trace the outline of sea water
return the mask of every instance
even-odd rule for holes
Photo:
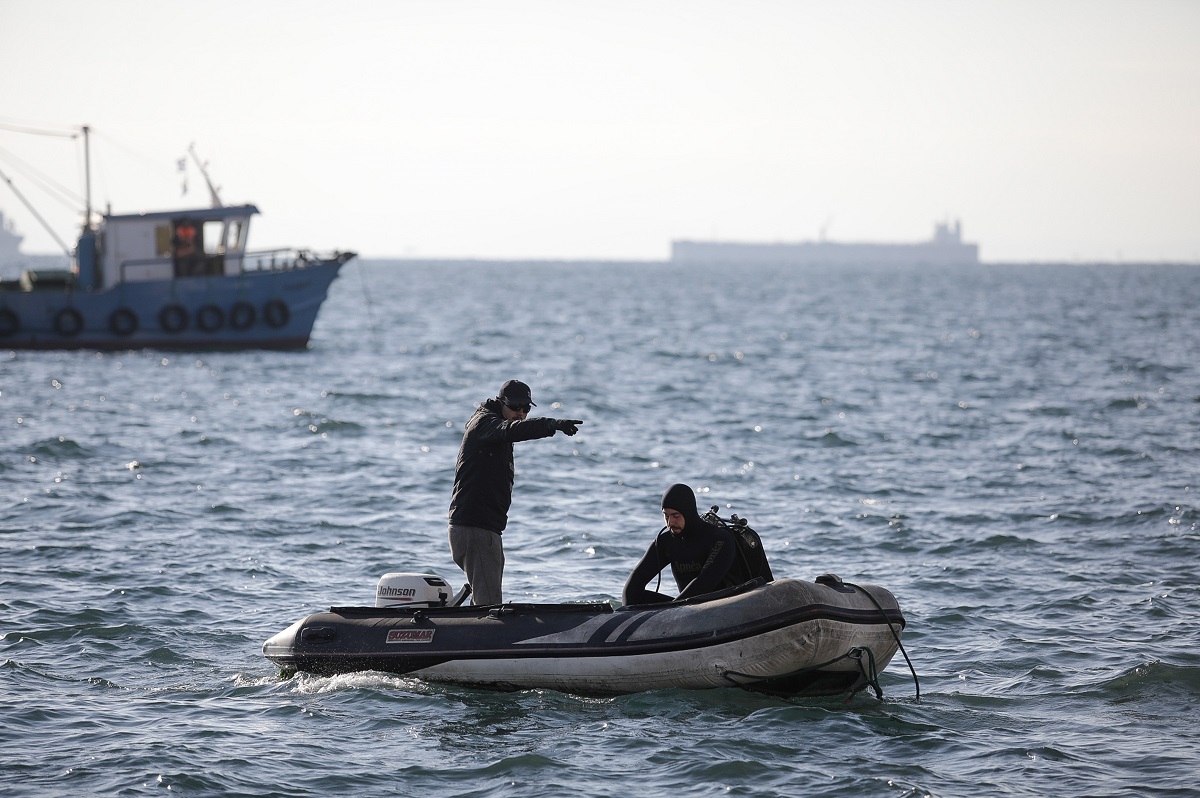
[[[196,795],[729,796],[1179,796],[1200,794],[1200,611],[1197,482],[1200,475],[1200,269],[1157,266],[985,266],[973,268],[684,268],[668,264],[352,263],[334,284],[306,352],[0,352],[0,791],[7,795]],[[516,489],[506,541],[505,597],[538,602],[617,600],[628,572],[661,525],[659,496],[674,481],[694,486],[702,504],[747,517],[763,537],[775,574],[808,580],[826,571],[891,589],[909,621],[903,639],[918,679],[899,655],[882,676],[884,699],[781,699],[737,690],[658,691],[613,698],[452,688],[379,673],[283,679],[261,653],[261,642],[303,616],[335,605],[372,604],[375,580],[388,571],[429,571],[461,585],[446,544],[446,511],[464,420],[509,377],[530,383],[539,414],[584,419],[580,434],[518,444]]]

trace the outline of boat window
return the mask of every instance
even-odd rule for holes
[[[221,220],[207,221],[204,224],[203,240],[205,245],[204,250],[206,254],[210,255],[223,254],[225,250],[225,223],[222,219]]]
[[[226,230],[227,234],[226,239],[226,252],[237,252],[243,249],[244,244],[245,226],[244,221],[240,219],[236,219],[228,222]]]
[[[172,238],[171,227],[168,223],[155,226],[155,252],[157,257],[170,257],[173,251],[172,246]]]
[[[173,221],[172,254],[176,278],[223,274],[224,260],[221,243],[221,222],[200,222],[189,219],[177,219]]]
[[[201,230],[194,221],[181,219],[173,222],[172,253],[176,277],[188,277],[203,274],[204,263],[201,253]]]

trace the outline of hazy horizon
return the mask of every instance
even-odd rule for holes
[[[313,1],[211,2],[199,7],[129,0],[100,4],[0,0],[0,67],[9,78],[0,90],[0,168],[69,244],[83,207],[82,148],[77,140],[28,136],[10,128],[92,128],[92,205],[122,213],[209,204],[196,168],[177,169],[193,142],[228,204],[255,203],[261,210],[250,245],[353,249],[368,258],[666,260],[672,240],[921,242],[930,238],[935,223],[957,218],[984,262],[1200,262],[1200,47],[1200,5],[1183,2],[849,2],[616,2],[600,5],[551,2],[365,2],[342,8]],[[0,184],[0,209],[24,237],[25,252],[54,252],[58,246],[6,185]],[[49,181],[72,191],[75,201],[48,198],[37,185]]]

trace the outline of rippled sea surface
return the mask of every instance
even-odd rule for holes
[[[990,266],[973,269],[685,269],[672,265],[412,264],[352,262],[333,286],[308,351],[296,353],[0,353],[0,791],[7,795],[206,795],[719,796],[1180,796],[1200,794],[1200,539],[1197,489],[1200,467],[1200,269],[1185,267]],[[898,655],[883,676],[884,698],[785,700],[735,690],[667,691],[601,699],[538,691],[498,694],[376,674],[283,680],[260,652],[261,642],[302,616],[334,605],[372,604],[375,579],[387,571],[429,570],[461,585],[446,544],[445,514],[463,422],[508,377],[530,382],[539,413],[585,419],[581,434],[519,444],[505,588],[510,601],[617,600],[624,578],[660,525],[659,495],[676,480],[696,486],[702,503],[745,516],[763,537],[776,574],[808,579],[827,571],[892,589],[909,619],[904,639],[920,684]]]

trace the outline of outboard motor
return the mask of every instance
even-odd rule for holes
[[[411,607],[431,607],[446,606],[451,598],[450,586],[443,579],[435,575],[414,573],[388,573],[381,577],[377,585],[375,607],[380,608]]]

